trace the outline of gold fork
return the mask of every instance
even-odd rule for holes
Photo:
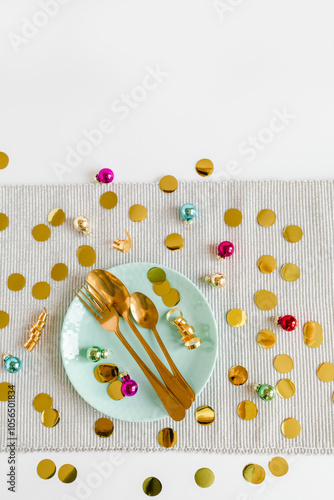
[[[84,297],[84,298],[74,290],[73,291],[82,303],[96,319],[102,327],[106,330],[114,333],[132,356],[148,379],[166,410],[172,419],[176,421],[180,421],[185,417],[186,411],[183,405],[176,397],[152,372],[142,360],[124,337],[119,328],[119,316],[115,309],[111,306],[106,304],[104,298],[98,294],[97,290],[91,291],[81,283],[81,286],[89,293],[87,294],[77,286],[78,290]]]

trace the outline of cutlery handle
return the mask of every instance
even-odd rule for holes
[[[138,355],[127,341],[119,329],[118,327],[114,332],[118,338],[132,356],[139,366],[151,384],[163,405],[170,416],[173,420],[178,421],[183,420],[186,414],[185,408],[169,389],[165,387],[155,375],[151,371]]]
[[[134,333],[149,356],[156,368],[163,381],[166,386],[176,397],[182,404],[187,410],[192,404],[192,399],[185,389],[181,382],[172,374],[155,353],[140,333],[133,322],[131,318],[128,314],[124,314],[123,317]]]

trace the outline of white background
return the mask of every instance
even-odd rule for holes
[[[49,0],[54,12],[42,15],[41,0],[1,1],[0,9],[0,149],[10,156],[10,166],[0,172],[0,182],[4,184],[69,183],[86,183],[100,167],[112,167],[117,182],[157,181],[163,174],[175,174],[179,180],[199,179],[194,169],[197,159],[210,157],[216,166],[212,180],[251,178],[303,179],[332,177],[333,158],[334,73],[333,58],[334,36],[333,24],[334,4],[332,0],[243,0],[140,0]],[[332,492],[333,457],[289,457],[290,471],[284,478],[274,478],[267,470],[268,456],[234,456],[172,453],[159,454],[48,453],[18,454],[18,498],[74,499],[112,496],[118,500],[147,498],[141,490],[142,481],[153,474],[164,483],[160,499],[272,499],[321,498]],[[78,469],[79,479],[71,485],[64,485],[56,478],[43,482],[35,472],[37,463],[44,458],[53,458],[58,467],[65,463],[73,463]],[[262,485],[254,486],[244,481],[241,473],[244,466],[253,461],[266,467],[267,477]],[[205,491],[197,487],[192,476],[199,467],[211,467],[217,477],[214,485]],[[94,466],[106,460],[114,461],[113,471],[97,488],[93,478]],[[6,455],[0,456],[0,498],[7,498],[5,487]],[[91,134],[95,144],[87,143],[87,133],[107,122],[108,131]],[[153,78],[150,74],[158,70],[162,76]],[[77,487],[86,484],[85,492]]]

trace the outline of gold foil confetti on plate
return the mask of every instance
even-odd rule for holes
[[[113,434],[114,430],[114,423],[108,418],[99,418],[95,423],[94,429],[96,434],[97,435],[102,438],[107,438],[111,436]]]
[[[48,408],[41,413],[41,421],[44,426],[50,428],[54,427],[59,423],[60,419],[60,413],[56,410],[52,408]]]
[[[111,191],[106,191],[108,192],[103,193],[100,198],[100,203],[103,208],[108,209],[114,209],[118,202],[118,199],[117,194]]]
[[[242,221],[242,214],[240,210],[236,209],[230,209],[225,212],[224,217],[225,224],[231,227],[236,227],[240,225]]]
[[[289,399],[294,396],[296,388],[295,389],[295,384],[289,379],[282,379],[277,383],[276,387],[276,391],[279,396],[284,399]]]
[[[39,282],[34,285],[32,289],[32,293],[33,297],[39,300],[43,300],[47,298],[50,295],[51,289],[50,285],[46,282]]]
[[[245,400],[240,403],[238,407],[238,414],[241,419],[249,421],[249,420],[253,420],[257,415],[257,408],[256,404],[251,401],[247,400]]]
[[[294,362],[290,356],[285,354],[280,354],[282,355],[277,355],[274,360],[274,366],[275,368],[278,372],[283,374],[291,372],[294,366]]]
[[[7,312],[0,310],[0,329],[2,329],[8,326],[10,318],[9,314]]]
[[[142,487],[144,492],[147,496],[156,496],[160,494],[162,490],[162,485],[160,481],[155,477],[149,477],[144,480]]]
[[[123,393],[122,392],[122,381],[118,380],[117,380],[113,382],[108,386],[108,391],[107,391],[110,398],[117,401],[123,399],[124,397]]]
[[[50,238],[51,234],[51,229],[46,225],[44,224],[40,224],[35,226],[32,230],[32,235],[35,240],[39,242],[43,242],[48,240]]]
[[[196,471],[194,478],[197,485],[202,488],[207,488],[211,486],[214,482],[215,478],[215,476],[211,469],[207,468],[202,468]]]
[[[37,466],[37,473],[40,478],[45,480],[50,479],[55,475],[56,471],[56,466],[55,464],[52,460],[47,459],[41,460]]]
[[[264,481],[265,477],[265,470],[259,465],[251,463],[251,464],[246,465],[243,470],[243,476],[245,480],[253,484],[260,484]]]
[[[257,342],[261,347],[265,349],[269,349],[273,347],[276,343],[277,339],[276,335],[273,331],[265,329],[260,332],[257,336]]]
[[[264,274],[270,274],[276,270],[277,264],[276,260],[273,256],[269,255],[264,255],[258,259],[258,267],[260,271]]]
[[[309,321],[304,325],[303,329],[304,337],[304,341],[307,346],[313,348],[318,348],[323,342],[323,329],[321,325],[317,322],[313,321]]]
[[[3,382],[1,383],[0,384],[0,401],[1,401],[5,402],[9,400],[15,390],[13,386],[8,382]]]
[[[287,263],[282,267],[281,271],[281,275],[284,280],[288,282],[293,282],[298,280],[300,276],[300,268],[296,265],[292,263]]]
[[[277,305],[277,299],[276,295],[272,292],[265,290],[259,290],[255,295],[254,299],[257,306],[260,310],[264,311],[268,311],[274,309]]]
[[[244,367],[240,365],[237,365],[232,367],[229,371],[229,375],[228,375],[230,382],[234,385],[239,386],[245,384],[245,383],[248,379],[248,373],[245,367]]]
[[[118,377],[119,373],[118,367],[116,365],[112,364],[108,364],[104,363],[97,366],[94,370],[94,375],[96,380],[100,383],[114,382]]]
[[[68,275],[68,268],[66,264],[62,263],[58,263],[54,265],[51,270],[51,278],[56,281],[62,281],[66,279]]]
[[[155,283],[161,283],[165,281],[166,279],[166,274],[164,270],[160,268],[156,267],[155,267],[153,268],[152,268],[148,271],[147,276],[150,282]]]
[[[79,261],[80,264],[85,267],[90,267],[94,265],[96,261],[96,254],[94,248],[88,245],[83,245],[78,248],[77,253],[77,257]]]
[[[43,411],[52,408],[53,402],[53,400],[51,396],[45,393],[39,393],[34,399],[33,403],[34,409],[38,412],[43,413]]]
[[[284,237],[288,242],[295,243],[299,242],[301,240],[303,236],[303,232],[301,228],[299,226],[295,225],[290,225],[285,228],[283,233]]]
[[[56,227],[60,226],[61,225],[65,222],[66,218],[66,216],[63,210],[59,208],[56,208],[49,212],[48,217],[48,221],[51,226]]]
[[[207,177],[211,175],[212,174],[214,170],[214,166],[212,161],[208,159],[202,159],[198,161],[196,165],[196,170],[199,175],[203,177]]]
[[[177,442],[177,434],[175,430],[171,428],[165,428],[161,429],[158,435],[158,439],[159,445],[165,448],[171,448],[175,446]]]
[[[171,193],[175,191],[178,187],[178,182],[176,178],[174,176],[170,175],[165,175],[167,176],[162,177],[159,183],[159,186],[162,191],[166,193]]]
[[[198,423],[204,426],[210,425],[214,422],[215,418],[215,412],[210,406],[204,405],[197,408],[196,413],[196,419]]]
[[[165,295],[162,298],[164,304],[168,307],[173,307],[177,305],[180,301],[181,299],[179,291],[173,288],[171,288],[169,292]]]
[[[298,420],[294,418],[287,418],[282,422],[281,427],[281,431],[286,438],[290,439],[294,439],[299,436],[299,435],[301,431],[301,426]]]
[[[0,152],[0,170],[4,169],[8,166],[9,162],[9,158],[7,154],[3,152]]]
[[[268,467],[270,471],[274,476],[279,477],[283,476],[288,472],[289,468],[287,461],[282,457],[274,457],[269,461],[268,466]]]
[[[264,227],[269,227],[275,224],[276,220],[276,216],[275,212],[269,209],[264,209],[259,212],[257,216],[257,220],[260,225]]]
[[[63,464],[65,465],[61,466],[58,472],[58,477],[60,481],[67,484],[71,483],[75,481],[77,477],[77,468],[70,464]]]
[[[326,362],[319,365],[317,370],[317,374],[319,379],[324,382],[332,382],[334,379],[334,364],[333,364],[329,362]]]
[[[26,282],[25,277],[21,274],[17,273],[13,273],[8,277],[7,284],[8,288],[12,291],[18,291],[22,290],[25,286]]]
[[[246,312],[240,309],[236,308],[229,311],[227,315],[227,322],[228,322],[230,326],[237,328],[244,326],[247,320],[247,316]]]
[[[147,217],[148,211],[147,213],[147,209],[144,205],[136,204],[131,207],[130,206],[129,215],[130,219],[135,222],[140,222],[144,221]]]
[[[2,231],[6,229],[8,227],[9,223],[9,219],[7,215],[3,213],[0,213],[0,231]]]
[[[167,248],[173,251],[178,251],[182,249],[184,245],[184,240],[182,236],[180,234],[176,233],[172,233],[166,237],[165,243]]]
[[[162,282],[157,282],[153,283],[153,290],[155,294],[161,297],[163,297],[169,293],[171,289],[171,286],[168,280],[166,280]]]

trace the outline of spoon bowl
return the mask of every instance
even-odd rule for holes
[[[157,309],[155,305],[150,298],[140,292],[136,292],[131,295],[130,302],[130,309],[133,316],[136,322],[142,327],[146,329],[151,329],[155,328],[159,320],[159,314]]]

